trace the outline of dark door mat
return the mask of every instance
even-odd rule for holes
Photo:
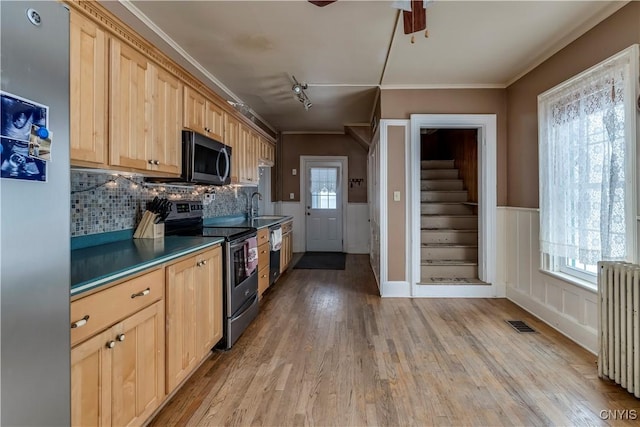
[[[317,269],[340,270],[344,270],[345,268],[346,254],[339,252],[305,252],[302,257],[295,266],[294,269]]]

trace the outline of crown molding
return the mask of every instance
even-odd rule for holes
[[[185,60],[194,67],[212,83],[218,87],[233,99],[235,102],[244,103],[244,101],[222,82],[219,80],[185,50],[136,6],[129,0],[118,0],[120,4],[124,7],[159,37],[173,49]],[[250,108],[251,113],[275,133],[276,129],[262,117]]]
[[[438,89],[506,89],[506,84],[498,83],[480,83],[476,84],[472,83],[468,84],[462,83],[459,84],[455,83],[441,83],[437,84],[384,84],[380,85],[380,90],[395,90]]]
[[[611,2],[597,14],[568,32],[565,36],[558,41],[542,51],[528,67],[514,77],[507,81],[505,87],[510,86],[517,81],[549,59],[554,55],[590,30],[623,7],[631,2],[626,0],[622,1],[617,0]]]

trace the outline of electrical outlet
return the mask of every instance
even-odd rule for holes
[[[292,169],[292,175],[295,176],[297,175],[297,169]]]
[[[401,195],[400,191],[394,191],[393,195],[394,201],[400,201],[401,199]]]
[[[215,200],[215,193],[208,193],[204,195],[204,204],[209,204]]]
[[[290,193],[290,199],[294,199],[295,195],[294,193]]]

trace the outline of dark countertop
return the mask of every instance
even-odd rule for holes
[[[130,239],[71,251],[71,288],[70,292],[72,297],[105,284],[157,265],[223,242],[223,238],[194,236],[168,236],[162,239]]]
[[[205,226],[236,227],[251,227],[259,229],[265,228],[276,224],[285,222],[293,219],[293,216],[269,216],[269,218],[262,218],[258,217],[252,220],[244,219],[225,219],[224,221],[216,220],[205,220]]]

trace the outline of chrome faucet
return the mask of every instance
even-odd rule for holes
[[[250,204],[248,212],[249,212],[249,219],[253,219],[256,215],[257,217],[259,212],[259,207],[256,207],[254,211],[253,202],[254,196],[258,195],[258,200],[262,200],[262,194],[258,192],[253,192],[251,196],[249,200],[250,200]]]

